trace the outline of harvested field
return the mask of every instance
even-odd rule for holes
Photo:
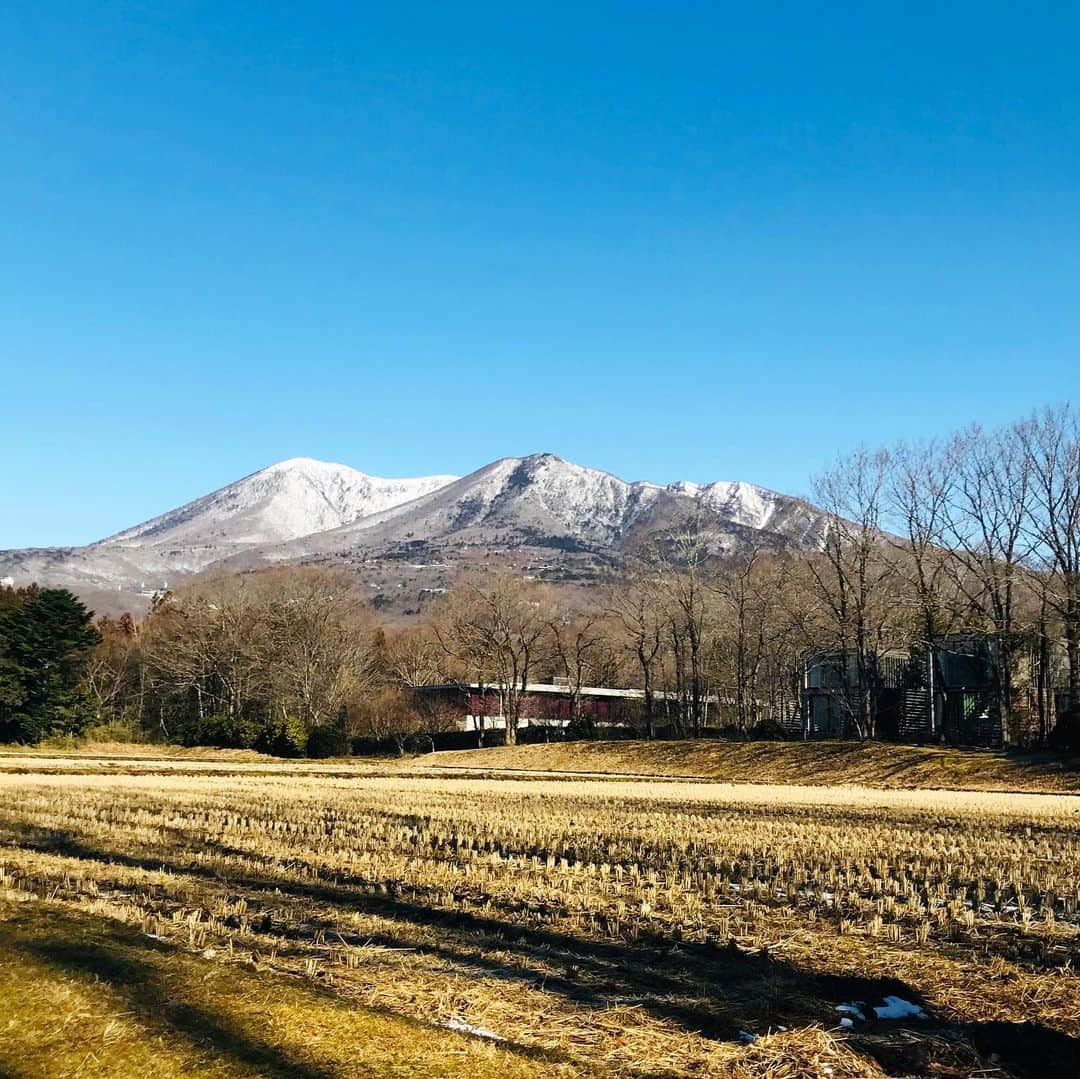
[[[687,1076],[1073,1075],[1080,1033],[1080,796],[827,788],[404,773],[375,768],[217,762],[213,771],[146,769],[147,762],[117,760],[91,775],[52,769],[49,760],[26,758],[0,781],[0,977],[14,978],[12,956],[49,964],[50,979],[35,977],[71,1035],[70,1071],[90,1053],[102,1060],[101,1031],[77,1017],[134,1009],[126,1044],[136,1052],[142,1028],[188,1057],[182,1020],[166,1010],[152,1024],[140,989],[77,967],[63,944],[75,932],[151,967],[175,955],[183,992],[196,993],[195,964],[219,985],[220,1023],[246,1030],[251,1022],[242,986],[214,979],[257,979],[259,993],[306,993],[297,1007],[341,1009],[293,1026],[259,1050],[326,1074],[453,1075],[425,1037],[453,1038],[478,1077],[494,1062],[508,1075]],[[350,1071],[348,1045],[373,1018],[416,1032],[411,1056],[366,1057],[366,1071]],[[0,1009],[0,1072],[45,1074],[17,1066],[34,1007],[5,992]]]
[[[0,904],[0,998],[4,1021],[0,1026],[0,1073],[10,1076],[110,1075],[159,1079],[196,1075],[227,1079],[325,1079],[330,1075],[360,1078],[417,1075],[417,1069],[449,1079],[535,1079],[552,1074],[546,1064],[489,1042],[450,1033],[385,1012],[349,1005],[319,986],[250,969],[250,965],[212,962],[114,919],[52,903]]]
[[[1080,791],[1080,759],[1046,751],[1011,752],[850,742],[745,742],[687,740],[679,741],[589,741],[492,748],[440,753],[422,758],[427,763],[447,767],[696,778],[718,781],[821,785],[851,785],[890,789],[960,789],[1018,791]]]

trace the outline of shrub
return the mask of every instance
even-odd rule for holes
[[[302,720],[295,716],[288,716],[281,719],[271,720],[267,722],[254,742],[254,748],[259,751],[281,757],[299,757],[305,754],[308,744],[308,731]]]
[[[1061,712],[1058,718],[1057,723],[1050,735],[1049,742],[1052,748],[1073,752],[1080,751],[1080,711],[1074,710]]]
[[[185,746],[207,745],[222,748],[254,748],[261,737],[261,726],[258,721],[251,718],[222,715],[213,715],[200,718],[193,718],[179,727],[177,731],[178,740]]]
[[[756,723],[750,730],[748,735],[751,740],[788,740],[792,735],[781,724],[774,720],[768,719]]]
[[[306,751],[309,758],[324,758],[348,755],[350,748],[349,740],[346,733],[339,725],[313,727],[307,737]]]
[[[125,719],[115,719],[92,724],[84,728],[77,734],[57,734],[46,739],[45,744],[56,747],[72,747],[94,743],[125,743],[142,744],[150,741],[148,733],[138,722]]]

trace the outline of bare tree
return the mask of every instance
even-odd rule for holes
[[[947,448],[934,441],[918,444],[901,443],[889,453],[884,505],[889,517],[896,522],[897,535],[889,535],[889,541],[898,554],[893,565],[905,587],[897,590],[899,597],[912,597],[916,609],[914,621],[924,648],[930,648],[934,639],[953,628],[956,605],[952,600],[956,593],[955,574],[950,573],[950,555],[945,545],[950,503],[955,482],[954,462]]]
[[[235,722],[267,699],[267,667],[263,635],[265,626],[256,613],[257,605],[250,577],[232,576],[209,579],[168,595],[156,606],[144,629],[142,651],[152,695],[157,704],[160,726],[166,731],[166,716],[190,714],[199,721],[218,715]]]
[[[682,521],[651,551],[661,603],[666,612],[676,695],[680,703],[679,727],[688,726],[694,737],[700,737],[705,721],[709,691],[705,663],[710,593],[707,582],[711,538],[703,508],[699,507]]]
[[[569,722],[578,726],[582,721],[582,689],[588,685],[602,685],[613,680],[618,664],[611,638],[610,626],[605,624],[600,613],[571,606],[559,613],[550,623],[552,655],[565,680],[569,701]],[[590,727],[595,734],[595,724],[590,722]]]
[[[343,571],[317,568],[283,567],[258,573],[217,577],[194,583],[159,602],[140,631],[140,652],[149,689],[147,696],[164,731],[173,719],[197,725],[216,717],[235,730],[291,724],[294,742],[301,732],[336,722],[344,706],[370,685],[373,630],[371,616],[351,577]]]
[[[715,683],[734,708],[735,727],[744,734],[765,718],[783,719],[792,694],[790,672],[795,663],[799,640],[787,610],[786,597],[790,576],[790,559],[771,557],[758,548],[747,553],[729,558],[720,565],[709,582],[720,602],[714,644],[714,657],[718,670]]]
[[[101,639],[88,658],[83,672],[83,683],[93,705],[96,722],[102,723],[114,718],[120,718],[128,702],[137,703],[138,697],[133,691],[138,683],[138,649],[137,628],[130,614],[124,614],[118,619],[103,617],[95,624]]]
[[[660,595],[657,581],[646,566],[639,565],[624,579],[608,590],[606,601],[606,609],[625,651],[632,655],[640,679],[643,692],[643,719],[647,738],[651,740],[655,737],[656,705],[656,682],[666,641],[665,633],[666,619],[660,604]]]
[[[477,672],[482,694],[484,682],[498,689],[505,726],[505,744],[516,744],[530,674],[548,657],[550,629],[549,601],[546,592],[541,586],[502,574],[494,574],[485,579],[463,582],[450,594],[438,626],[439,639],[448,654]]]
[[[1061,618],[1067,656],[1069,717],[1059,717],[1059,725],[1066,727],[1060,734],[1065,739],[1076,742],[1080,725],[1080,418],[1070,405],[1041,412],[1019,426],[1018,431],[1030,467],[1030,499],[1028,503],[1028,527],[1036,552],[1049,573],[1048,594],[1050,602]]]
[[[446,654],[431,626],[423,625],[416,627],[406,627],[387,632],[387,651],[390,668],[395,678],[407,687],[417,687],[437,684],[445,680]]]
[[[412,738],[425,727],[424,718],[411,696],[403,686],[384,682],[376,685],[349,707],[347,717],[348,735],[352,738],[357,737],[367,739],[381,747],[387,743],[391,743],[399,755],[404,755]]]
[[[1017,596],[1026,574],[1025,564],[1032,548],[1027,533],[1031,495],[1031,459],[1016,426],[990,431],[974,425],[954,436],[948,456],[953,478],[945,508],[945,539],[950,549],[950,564],[957,568],[956,581],[968,600],[991,624],[998,642],[1005,739],[1010,740],[1016,724],[1017,701],[1014,686],[1015,654],[1019,643],[1016,625]]]
[[[761,551],[754,549],[745,556],[728,560],[710,582],[720,601],[721,613],[714,649],[718,672],[717,685],[734,703],[736,728],[744,734],[757,720],[757,675],[762,661],[765,643],[765,622],[752,586],[754,570],[761,556]]]
[[[859,738],[873,738],[876,730],[875,653],[883,635],[884,590],[892,571],[884,555],[881,516],[889,459],[884,451],[874,452],[861,448],[838,461],[815,479],[814,488],[818,503],[829,515],[823,551],[813,553],[806,560],[824,605],[831,617],[833,642],[841,656],[844,675],[844,701]],[[848,671],[849,659],[855,684],[851,686]]]
[[[264,635],[271,695],[282,717],[296,715],[311,729],[335,721],[346,703],[373,685],[372,661],[374,656],[375,628],[370,609],[358,590],[355,579],[344,571],[315,567],[282,567],[257,576],[262,601],[260,615],[266,626]]]

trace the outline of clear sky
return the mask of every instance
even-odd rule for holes
[[[745,479],[797,494],[839,448],[949,429],[974,418],[991,423],[1079,395],[1080,357],[1080,8],[1075,4],[406,3],[153,3],[21,3],[6,7],[0,45],[0,547],[89,542],[291,455],[337,460],[382,476],[470,470],[498,457],[544,450],[633,479]]]

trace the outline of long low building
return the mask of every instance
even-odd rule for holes
[[[440,684],[415,687],[414,691],[430,701],[437,701],[458,715],[461,730],[472,731],[504,728],[506,724],[499,688],[490,684],[449,682]],[[580,717],[599,726],[630,724],[641,716],[645,697],[644,690],[631,688],[583,687],[576,693]],[[538,726],[561,727],[569,724],[573,716],[575,694],[566,683],[527,683],[521,703],[521,726]],[[676,699],[674,695],[658,692],[653,695],[657,703]],[[717,698],[713,695],[703,699],[708,707],[715,705]]]

